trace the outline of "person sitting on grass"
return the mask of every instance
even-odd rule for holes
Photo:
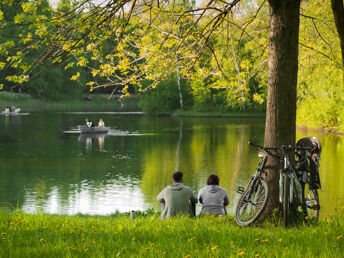
[[[207,179],[206,186],[200,190],[198,196],[199,200],[202,205],[202,208],[200,213],[201,215],[206,214],[213,214],[217,216],[220,215],[227,215],[226,207],[229,203],[229,196],[227,191],[223,188],[219,186],[219,177],[215,174],[210,174]]]
[[[167,186],[161,191],[157,197],[157,201],[162,204],[162,208],[161,219],[171,218],[178,215],[187,214],[191,217],[195,216],[195,205],[198,201],[191,188],[183,184],[183,173],[177,170],[172,177],[172,184]]]

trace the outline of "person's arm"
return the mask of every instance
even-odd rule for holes
[[[164,189],[158,194],[157,199],[157,201],[160,202],[164,201],[164,195],[165,189]]]
[[[228,205],[230,201],[229,200],[229,196],[227,191],[225,190],[224,205],[225,206],[227,206]]]
[[[203,191],[202,190],[204,189],[201,189],[198,194],[198,199],[201,204],[203,204],[202,195]]]
[[[190,198],[190,202],[194,204],[198,203],[198,199],[197,198],[194,194],[191,188],[190,189],[190,193],[191,191]]]

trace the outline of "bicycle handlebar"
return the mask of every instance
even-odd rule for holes
[[[279,147],[275,146],[271,147],[264,147],[260,145],[253,143],[249,141],[248,140],[248,144],[261,149],[263,150],[272,156],[276,157],[281,158],[281,157],[275,154],[271,153],[271,151],[275,151],[280,150],[285,154],[286,154],[289,152],[297,150],[310,150],[313,148],[309,147],[297,146],[293,147],[289,145],[290,146],[287,146],[283,145]]]

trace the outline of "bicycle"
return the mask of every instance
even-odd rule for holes
[[[266,175],[264,170],[268,158],[272,156],[278,158],[281,162],[279,186],[279,200],[282,204],[283,208],[283,215],[284,225],[287,226],[289,222],[289,208],[291,203],[297,207],[301,207],[304,214],[312,221],[318,221],[320,205],[316,187],[309,187],[310,183],[310,176],[308,176],[311,171],[303,166],[299,166],[300,169],[296,169],[289,160],[289,152],[296,151],[299,155],[298,162],[302,162],[309,161],[307,154],[311,152],[311,147],[305,147],[301,144],[294,147],[288,147],[284,146],[278,147],[270,147],[268,148],[249,142],[250,145],[264,150],[264,153],[260,152],[258,155],[261,159],[258,167],[245,189],[239,186],[237,192],[243,195],[238,200],[235,216],[236,223],[240,226],[247,226],[251,225],[259,219],[266,207],[267,201],[269,194],[267,184],[264,179]],[[284,155],[281,156],[273,153],[279,151]],[[306,155],[301,155],[301,153]]]

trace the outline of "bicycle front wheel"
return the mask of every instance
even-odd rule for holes
[[[266,206],[268,197],[268,187],[266,182],[260,178],[256,180],[249,183],[239,200],[236,209],[235,217],[236,223],[240,226],[248,226],[252,224],[257,221],[264,210]]]
[[[289,222],[288,220],[289,206],[289,192],[290,188],[289,177],[287,174],[283,174],[283,218],[285,227],[287,227]]]
[[[317,189],[311,189],[309,188],[309,184],[304,185],[303,194],[303,203],[302,208],[304,213],[309,221],[315,223],[318,221],[319,213],[320,206],[318,193]]]

